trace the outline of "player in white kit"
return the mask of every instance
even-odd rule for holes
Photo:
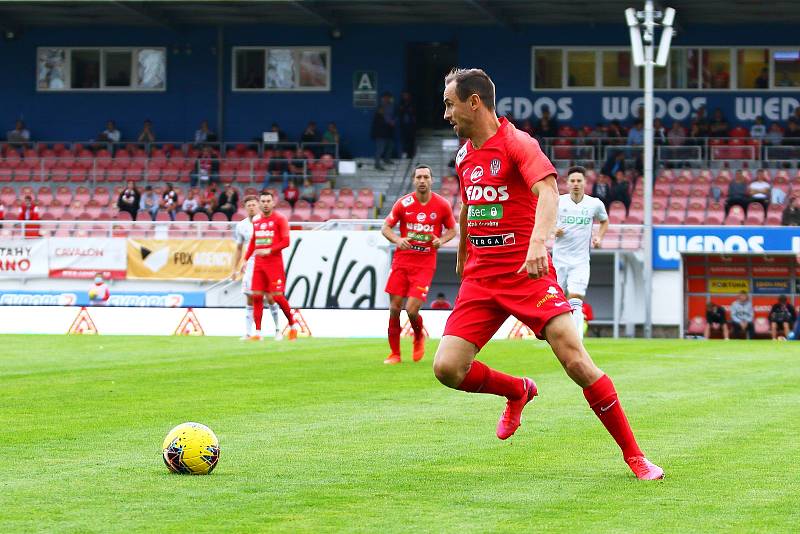
[[[581,339],[583,335],[583,302],[590,276],[590,247],[598,248],[608,228],[608,217],[604,204],[598,199],[585,194],[585,177],[586,171],[583,167],[575,166],[568,170],[567,181],[570,193],[560,195],[555,234],[556,238],[552,253],[552,258],[556,271],[558,283],[568,298],[573,312],[573,319]],[[592,228],[595,221],[600,223],[597,235],[593,235]]]
[[[249,195],[244,198],[244,205],[247,213],[247,217],[238,222],[234,229],[234,240],[237,246],[234,258],[231,279],[234,280],[242,272],[242,292],[247,298],[245,321],[246,326],[244,334],[240,339],[245,340],[251,338],[253,323],[253,299],[251,285],[255,258],[251,256],[242,269],[239,265],[243,254],[243,247],[250,242],[253,231],[253,220],[260,212],[258,198],[253,195]],[[269,299],[270,310],[275,324],[275,338],[279,341],[282,337],[278,325],[278,315],[280,308],[272,299],[270,294]]]

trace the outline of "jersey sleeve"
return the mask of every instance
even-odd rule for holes
[[[255,241],[256,235],[255,230],[252,234],[247,250],[244,257],[244,261],[247,262],[254,252],[255,248]]]
[[[513,136],[509,137],[506,143],[507,154],[513,163],[516,164],[526,184],[529,188],[539,181],[550,175],[558,175],[553,165],[542,151],[537,141],[524,132],[515,131]]]
[[[273,255],[278,253],[290,245],[290,238],[288,220],[284,217],[280,216],[277,220],[277,226],[278,226],[276,239],[273,241],[270,254]]]
[[[455,227],[456,223],[452,208],[450,204],[446,200],[442,199],[442,203],[440,213],[441,218],[443,227],[449,229]]]
[[[234,242],[238,245],[242,245],[244,240],[243,237],[244,237],[239,230],[241,222],[240,224],[235,225],[233,229],[233,238]]]
[[[594,218],[596,221],[603,222],[608,220],[608,216],[604,204],[598,198],[595,203],[597,204]]]
[[[394,227],[400,220],[402,208],[400,200],[395,202],[395,203],[391,211],[387,217],[386,216],[385,223],[390,227]]]

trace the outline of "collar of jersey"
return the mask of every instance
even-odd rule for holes
[[[469,145],[470,151],[475,151],[480,150],[489,146],[493,144],[496,139],[500,139],[501,135],[505,128],[510,127],[509,121],[504,117],[499,117],[500,126],[494,135],[485,142],[480,149],[474,147],[470,138]]]

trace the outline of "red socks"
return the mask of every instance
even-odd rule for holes
[[[634,437],[628,421],[621,406],[612,381],[607,375],[603,375],[599,380],[583,390],[585,398],[594,412],[622,450],[623,455],[625,459],[635,456],[644,456]]]
[[[283,312],[287,319],[290,326],[295,323],[289,304],[287,300],[283,294],[273,295],[273,299],[279,306]]]
[[[524,382],[521,378],[508,375],[490,368],[478,360],[474,360],[467,374],[462,382],[456,389],[468,392],[491,394],[502,396],[512,400],[519,399],[525,392]]]
[[[393,354],[400,355],[400,344],[401,326],[399,317],[394,317],[390,315],[388,331],[388,339],[392,355]]]
[[[255,326],[256,331],[260,332],[263,314],[264,304],[264,295],[254,294],[253,297],[253,318]]]
[[[415,339],[420,339],[423,335],[423,323],[421,315],[417,314],[417,315],[413,317],[409,316],[409,321],[412,328],[414,332]]]

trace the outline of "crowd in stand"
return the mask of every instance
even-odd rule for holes
[[[157,217],[160,210],[166,212],[171,220],[175,220],[177,213],[182,212],[186,213],[190,219],[200,212],[210,218],[216,213],[221,213],[230,221],[239,208],[239,195],[236,189],[230,184],[219,192],[217,184],[209,184],[203,188],[191,187],[185,199],[181,199],[178,193],[170,183],[165,184],[160,190],[156,190],[150,185],[146,185],[143,192],[138,189],[133,181],[129,181],[125,189],[120,192],[117,201],[117,206],[120,212],[128,212],[133,220],[142,220],[140,213],[147,213],[154,221]]]
[[[736,299],[730,305],[730,321],[725,307],[710,301],[706,303],[705,322],[700,316],[700,325],[690,325],[690,334],[698,334],[701,326],[703,336],[707,339],[711,339],[714,334],[720,334],[724,339],[737,338],[753,339],[758,335],[768,335],[774,340],[800,339],[800,319],[794,307],[789,301],[785,295],[780,295],[772,306],[766,318],[757,319],[749,295],[746,291],[741,291]]]

